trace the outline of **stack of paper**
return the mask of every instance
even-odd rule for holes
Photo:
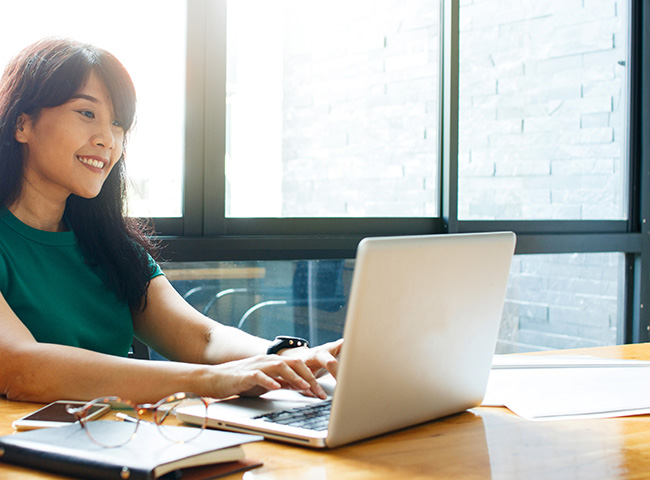
[[[529,420],[546,420],[615,417],[650,413],[650,362],[645,361],[605,359],[587,356],[559,356],[495,355],[483,406],[505,406],[518,415]]]

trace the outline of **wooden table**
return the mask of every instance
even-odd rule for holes
[[[266,441],[244,446],[247,456],[265,462],[263,467],[242,474],[230,475],[227,479],[262,480],[287,479],[295,480],[432,479],[444,478],[465,479],[600,479],[607,478],[644,479],[650,477],[650,416],[589,420],[541,422],[529,422],[521,419],[503,408],[477,408],[440,420],[329,451],[318,451]],[[650,344],[551,352],[565,354],[589,354],[603,357],[650,360]],[[13,402],[0,399],[0,434],[10,434],[13,420],[35,409],[39,404]],[[0,463],[0,479],[19,479],[65,478]]]
[[[233,267],[201,268],[166,268],[164,264],[162,267],[166,276],[170,281],[193,280],[221,280],[244,279],[260,279],[266,277],[266,269],[262,267]]]

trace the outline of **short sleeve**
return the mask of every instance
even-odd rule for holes
[[[150,280],[158,276],[165,275],[164,273],[156,261],[150,256],[152,255],[146,254],[148,255],[150,271],[151,272],[150,279]],[[1,265],[0,267],[0,273],[1,271]],[[1,283],[1,278],[0,281]]]
[[[4,256],[0,255],[0,293],[6,294],[8,287],[8,270],[6,262]]]

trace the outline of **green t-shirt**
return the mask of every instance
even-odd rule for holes
[[[133,331],[132,317],[127,303],[119,300],[116,294],[105,284],[103,270],[86,264],[73,232],[48,232],[35,229],[21,222],[8,209],[0,207],[0,291],[11,308],[39,342],[67,345],[120,356],[126,356],[132,343]],[[157,264],[151,278],[163,274]]]

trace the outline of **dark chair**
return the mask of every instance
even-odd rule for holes
[[[134,336],[132,345],[127,357],[131,358],[149,360],[150,358],[149,350],[147,346],[136,338]]]

